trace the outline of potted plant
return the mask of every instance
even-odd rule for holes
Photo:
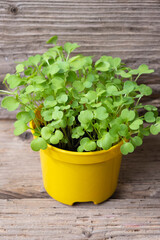
[[[3,82],[6,86],[6,90],[1,90],[0,93],[9,95],[3,98],[1,105],[9,111],[13,111],[19,108],[19,112],[16,116],[17,120],[14,124],[15,127],[14,134],[19,135],[29,129],[32,131],[34,138],[31,144],[31,148],[35,151],[40,151],[41,162],[44,185],[47,192],[54,198],[63,203],[71,205],[76,202],[92,201],[97,204],[105,200],[111,196],[116,189],[122,154],[127,154],[133,152],[136,147],[142,144],[144,136],[148,136],[150,133],[155,135],[160,132],[160,118],[156,107],[151,105],[143,105],[140,101],[142,97],[151,95],[152,89],[144,84],[138,84],[138,78],[143,74],[148,74],[155,71],[148,69],[147,65],[142,65],[135,69],[128,68],[122,63],[120,58],[113,58],[110,56],[103,56],[94,63],[91,56],[84,56],[80,54],[70,57],[70,53],[80,46],[75,43],[65,43],[63,47],[57,44],[57,35],[46,42],[55,46],[48,49],[44,54],[32,56],[17,65],[15,74],[7,74]]]

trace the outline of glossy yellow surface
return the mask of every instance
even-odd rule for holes
[[[49,195],[58,201],[68,205],[72,205],[76,202],[86,202],[91,201],[97,204],[102,202],[109,198],[113,194],[116,189],[118,178],[122,155],[120,151],[120,147],[122,142],[119,143],[108,150],[104,150],[95,152],[85,152],[81,153],[68,151],[56,148],[50,145],[49,144],[47,150],[40,150],[41,166],[42,170],[43,180],[44,186]]]
[[[121,160],[120,143],[107,151],[103,151],[84,153],[80,153],[61,150],[54,147],[50,146],[45,150],[40,150],[41,163],[44,186],[49,195],[55,199],[61,202],[66,204],[71,205],[75,202],[85,202],[92,201],[97,204],[106,200],[113,194],[116,189],[118,178]]]

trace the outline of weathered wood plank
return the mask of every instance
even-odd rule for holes
[[[111,200],[97,206],[90,204],[79,204],[72,207],[66,206],[51,199],[23,199],[19,200],[15,199],[13,200],[0,200],[0,207],[1,211],[0,218],[0,240],[14,240],[12,239],[21,240],[42,240],[47,239],[62,240],[86,240],[90,239],[97,240],[107,240],[111,239],[116,240],[133,240],[137,239],[142,240],[159,240],[160,232],[160,201],[155,199],[151,200],[132,200],[134,199],[126,200]]]
[[[31,150],[29,145],[32,137],[30,132],[19,137],[13,135],[13,120],[0,120],[0,131],[1,135],[0,142],[0,199],[23,198],[49,198],[43,187],[39,157],[38,153]],[[160,140],[160,135],[158,136],[151,136],[145,139],[144,145],[140,147],[133,153],[123,158],[120,175],[119,185],[116,192],[112,197],[113,199],[138,198],[160,198],[160,176],[159,172],[160,164],[160,150],[159,146]]]

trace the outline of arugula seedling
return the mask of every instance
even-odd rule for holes
[[[13,111],[19,108],[19,112],[16,117],[14,134],[19,135],[29,129],[28,123],[32,120],[36,138],[31,143],[31,148],[35,151],[42,149],[46,149],[48,144],[67,150],[80,152],[87,151],[107,150],[122,140],[121,152],[125,155],[134,151],[135,148],[143,143],[143,137],[150,134],[157,135],[160,131],[160,119],[157,108],[151,105],[143,105],[139,102],[143,97],[151,95],[152,89],[144,84],[138,84],[138,78],[143,74],[149,74],[155,71],[143,64],[136,69],[132,69],[127,67],[122,63],[120,58],[114,58],[110,56],[102,56],[94,65],[92,56],[83,56],[82,54],[72,57],[69,56],[74,50],[80,47],[78,44],[68,42],[61,46],[57,45],[58,36],[54,36],[47,41],[48,44],[53,44],[54,46],[41,55],[30,56],[26,61],[22,62],[17,65],[15,74],[7,74],[3,82],[8,90],[1,90],[0,93],[8,95],[2,99],[1,106],[9,111]],[[143,116],[139,116],[139,109],[146,110]]]

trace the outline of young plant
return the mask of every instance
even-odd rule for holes
[[[80,46],[75,43],[65,43],[63,47],[57,44],[57,36],[53,36],[47,43],[56,45],[43,54],[29,57],[27,60],[17,65],[15,74],[7,74],[3,82],[8,90],[5,91],[1,90],[0,94],[9,94],[2,101],[1,105],[9,111],[20,110],[16,117],[14,134],[19,135],[29,129],[33,130],[35,138],[31,143],[31,148],[35,151],[42,149],[46,149],[48,144],[67,150],[80,152],[87,151],[107,150],[122,140],[121,152],[125,155],[134,151],[136,147],[141,145],[144,137],[150,134],[157,135],[160,131],[160,118],[156,107],[151,105],[142,105],[140,101],[142,97],[151,95],[152,89],[144,84],[138,84],[138,78],[143,74],[148,74],[154,72],[154,70],[150,70],[147,65],[142,65],[135,69],[128,68],[122,63],[120,58],[113,58],[110,56],[103,56],[94,64],[91,56],[84,56],[80,54],[70,58],[70,53]],[[138,111],[142,109],[146,111],[142,116]],[[32,121],[32,124],[27,124]]]

